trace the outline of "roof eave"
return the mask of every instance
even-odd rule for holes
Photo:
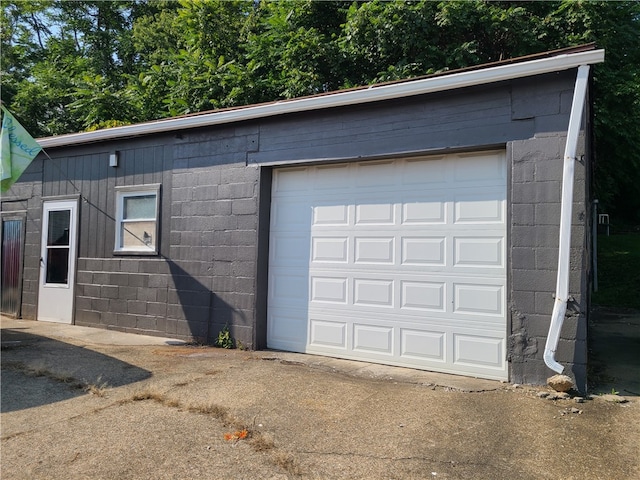
[[[167,119],[88,132],[41,138],[36,141],[44,148],[69,146],[187,129],[231,123],[287,114],[395,99],[492,83],[577,68],[581,65],[589,65],[604,62],[604,49],[583,52],[563,54],[551,57],[434,77],[394,84],[374,85],[365,89],[340,92],[313,97],[308,97],[246,107],[233,110],[227,110],[192,116]]]

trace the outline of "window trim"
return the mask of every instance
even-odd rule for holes
[[[160,198],[161,188],[161,184],[150,184],[146,185],[136,185],[115,187],[116,194],[115,223],[115,236],[114,249],[113,253],[116,255],[158,255],[159,251]],[[133,197],[150,195],[150,193],[155,194],[155,225],[154,237],[155,241],[152,249],[144,246],[134,248],[130,247],[125,247],[121,244],[122,238],[122,225],[126,222],[124,218],[124,199]],[[149,221],[153,221],[150,219],[136,219],[136,221],[144,220]]]

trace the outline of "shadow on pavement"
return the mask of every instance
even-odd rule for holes
[[[589,328],[589,386],[591,393],[611,393],[615,391],[625,396],[640,396],[640,311],[613,309],[599,307],[592,310]]]
[[[93,386],[97,388],[101,386],[117,387],[137,382],[148,378],[152,375],[150,371],[83,347],[14,329],[4,328],[1,333],[2,347],[1,363],[2,373],[0,380],[1,409],[3,413],[21,410],[53,403],[85,395],[88,387]]]

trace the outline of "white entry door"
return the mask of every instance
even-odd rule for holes
[[[78,202],[74,200],[57,200],[44,202],[41,248],[39,296],[38,301],[38,320],[71,324],[73,320],[73,309],[75,278],[75,272],[77,237]]]
[[[274,172],[271,221],[267,344],[272,348],[318,354],[497,379],[507,379],[506,344],[506,163],[503,151],[315,166],[283,168]]]

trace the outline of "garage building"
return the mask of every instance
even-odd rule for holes
[[[89,132],[38,139],[44,150],[2,200],[2,313],[29,319],[69,323],[212,343],[226,325],[237,342],[250,349],[274,348],[522,383],[543,383],[552,372],[542,361],[556,290],[564,154],[579,68],[603,62],[604,51],[583,46],[416,79]],[[555,356],[582,391],[586,389],[590,256],[591,109],[588,94],[577,144],[572,204],[569,284],[570,296]]]

